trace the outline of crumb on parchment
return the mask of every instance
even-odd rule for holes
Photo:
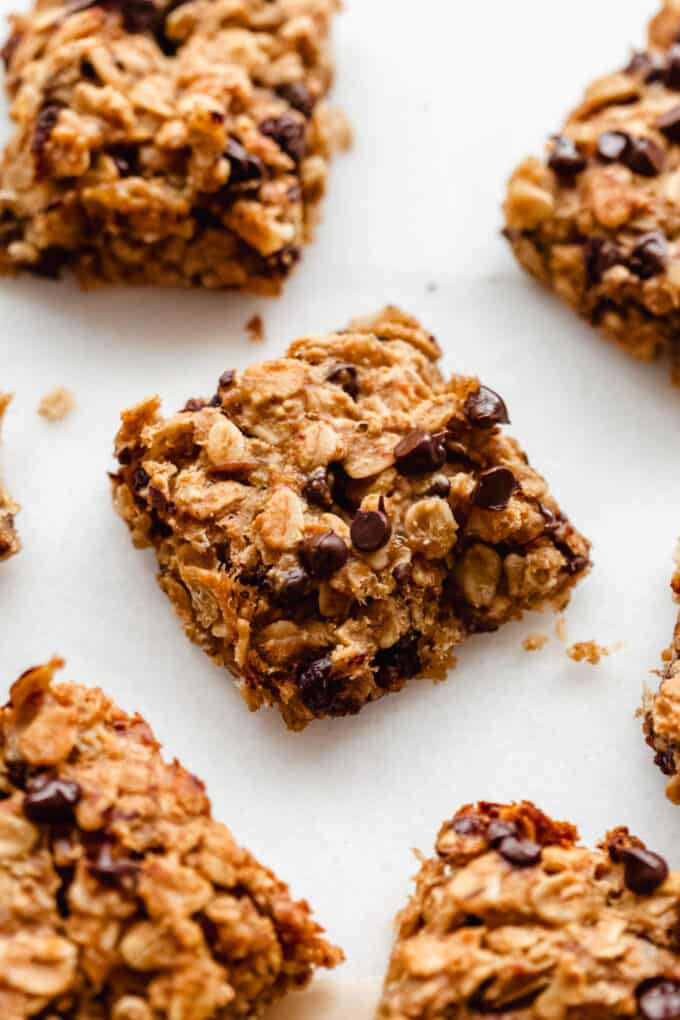
[[[63,387],[56,387],[45,395],[41,400],[38,407],[38,414],[50,422],[56,422],[64,420],[75,408],[75,398],[71,391]]]
[[[260,314],[255,314],[250,318],[246,324],[246,330],[248,338],[251,342],[262,342],[265,338],[265,328],[263,319]]]
[[[530,652],[542,650],[549,641],[548,635],[540,633],[529,634],[523,641],[522,644],[525,651]]]
[[[586,661],[593,665],[598,665],[602,658],[609,656],[616,649],[602,646],[592,640],[588,641],[578,642],[572,645],[566,650],[566,654],[573,660],[577,662]]]

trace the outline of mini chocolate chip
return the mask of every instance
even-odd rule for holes
[[[497,425],[510,423],[507,408],[503,400],[498,393],[485,386],[480,386],[479,390],[469,395],[464,406],[464,411],[471,424],[481,428],[492,428]]]
[[[359,394],[358,375],[357,369],[354,365],[348,364],[338,364],[328,371],[326,377],[326,381],[339,384],[346,393],[355,400]]]
[[[270,256],[266,260],[266,270],[269,276],[287,276],[301,258],[301,249],[293,245],[290,245],[281,249]]]
[[[240,142],[233,138],[229,138],[225,151],[225,155],[230,165],[230,175],[226,188],[231,184],[238,184],[260,180],[264,174],[264,165],[261,159],[247,150]]]
[[[676,43],[666,52],[666,67],[664,77],[664,82],[669,89],[676,90],[680,90],[680,46]]]
[[[266,119],[259,126],[261,132],[274,140],[287,155],[297,163],[301,162],[307,154],[306,129],[305,121],[288,114]]]
[[[552,510],[544,504],[538,503],[538,509],[542,516],[545,523],[545,527],[544,529],[547,534],[551,534],[557,530],[560,526],[560,521]]]
[[[394,450],[397,471],[402,475],[407,476],[430,472],[442,467],[446,460],[446,449],[442,436],[433,436],[428,432],[421,429],[414,429],[398,443]]]
[[[32,822],[48,824],[66,824],[73,821],[75,808],[82,796],[82,790],[78,783],[47,774],[41,774],[29,782],[23,804],[24,813]]]
[[[645,1020],[678,1020],[680,1016],[680,980],[660,976],[642,981],[637,987],[635,993],[640,1013]]]
[[[412,574],[412,565],[410,561],[406,561],[398,564],[393,568],[392,575],[397,583],[397,584],[402,585],[407,583],[410,581]]]
[[[126,855],[117,856],[112,852],[116,844],[114,840],[105,839],[93,841],[87,849],[89,872],[103,884],[112,887],[129,887],[134,884],[139,874],[140,866],[137,861]]]
[[[586,168],[587,160],[571,137],[558,135],[553,138],[553,148],[548,161],[549,167],[560,177],[567,180],[572,179]]]
[[[656,125],[657,127],[672,144],[680,144],[680,105],[677,105],[658,118]]]
[[[37,116],[31,146],[31,152],[34,157],[36,166],[36,172],[39,177],[45,176],[47,172],[47,167],[44,155],[44,149],[56,124],[62,107],[56,102],[47,102],[40,109]]]
[[[674,776],[677,772],[677,767],[675,761],[675,755],[669,750],[656,752],[654,759],[655,765],[661,770],[663,774],[669,777]]]
[[[623,72],[641,78],[644,82],[649,83],[663,79],[666,68],[666,62],[664,56],[659,53],[635,52]]]
[[[510,835],[503,838],[498,847],[499,853],[510,863],[516,867],[528,867],[536,864],[541,860],[542,847],[529,839],[523,839]]]
[[[317,468],[308,476],[303,488],[303,494],[310,504],[324,508],[330,508],[333,503],[333,495],[330,487],[327,469],[322,467]]]
[[[181,410],[181,412],[194,412],[202,410],[206,405],[206,401],[201,398],[189,398]]]
[[[277,87],[277,93],[295,109],[308,118],[312,115],[316,102],[306,85],[302,81],[285,84]]]
[[[507,505],[513,493],[519,487],[513,472],[504,467],[495,467],[481,474],[474,498],[475,505],[485,510],[496,511],[503,510]]]
[[[358,511],[352,522],[350,530],[351,539],[355,548],[362,552],[374,552],[387,544],[391,535],[391,528],[388,517],[384,510],[384,502],[381,498],[380,510],[374,511]]]
[[[458,835],[469,836],[479,836],[485,833],[486,830],[484,825],[478,817],[470,815],[463,815],[453,820],[451,827]]]
[[[583,255],[587,286],[594,286],[600,283],[605,272],[610,268],[625,261],[625,257],[616,244],[604,237],[594,236],[587,239],[583,245]]]
[[[414,676],[419,673],[422,667],[418,652],[418,635],[407,634],[389,648],[379,650],[375,657],[374,663],[377,668],[376,684],[383,689],[389,689]]]
[[[445,475],[438,475],[433,479],[428,491],[428,495],[434,496],[442,498],[447,498],[450,493],[451,486],[450,479]]]
[[[661,856],[645,849],[636,847],[626,847],[620,851],[620,857],[624,864],[624,880],[627,888],[638,895],[648,895],[654,892],[665,880],[669,873],[667,864]]]
[[[582,572],[589,567],[590,563],[589,559],[584,556],[573,556],[568,560],[567,567],[568,573],[573,576]]]
[[[653,140],[643,137],[631,137],[620,159],[622,163],[634,172],[644,177],[655,177],[662,171],[665,160],[664,152]]]
[[[223,372],[220,377],[218,383],[218,389],[225,389],[231,386],[234,381],[236,374],[235,370],[230,369]]]
[[[333,676],[333,664],[330,656],[325,656],[312,662],[302,670],[296,681],[303,704],[316,716],[326,715],[332,711],[342,687],[339,679]]]
[[[131,480],[131,486],[134,492],[138,492],[147,486],[150,480],[150,476],[141,465],[137,465],[132,473]]]
[[[310,575],[320,578],[325,578],[329,577],[344,565],[348,557],[348,549],[344,541],[333,531],[329,530],[324,535],[318,535],[305,539],[300,543],[299,550],[300,559]]]
[[[493,847],[498,847],[502,840],[508,837],[517,835],[517,828],[514,823],[501,820],[494,820],[489,823],[486,834],[489,844]]]
[[[630,137],[627,133],[610,131],[602,133],[598,138],[597,153],[600,159],[606,162],[615,162],[620,160],[630,141]]]
[[[138,150],[136,146],[132,145],[122,145],[110,146],[106,151],[113,161],[121,177],[127,177],[139,173]]]
[[[666,236],[660,231],[656,231],[645,234],[641,237],[633,249],[628,262],[628,267],[632,273],[644,280],[649,279],[664,272],[668,250]]]
[[[294,606],[308,594],[310,583],[310,577],[302,567],[295,567],[282,572],[272,583],[272,598],[276,605],[285,606]]]

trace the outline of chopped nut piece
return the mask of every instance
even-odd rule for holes
[[[586,661],[593,665],[598,665],[602,658],[610,655],[612,650],[608,647],[602,646],[591,640],[591,641],[578,642],[569,647],[565,653],[573,660],[577,662]]]
[[[58,387],[45,395],[40,402],[38,409],[39,414],[51,422],[57,422],[66,418],[75,407],[75,399],[72,393],[67,389],[62,387]]]
[[[0,867],[4,903],[0,926],[0,1004],[3,1020],[68,1017],[86,1020],[222,1020],[260,1016],[274,1000],[307,984],[318,967],[333,967],[343,960],[342,952],[325,941],[305,902],[291,900],[287,886],[236,843],[227,828],[213,820],[203,784],[176,761],[167,764],[146,721],[122,712],[99,689],[52,682],[60,659],[27,671],[12,685],[10,700],[0,711]]]
[[[675,0],[664,0],[661,13],[651,22],[647,50],[636,55],[626,68],[594,81],[557,136],[551,136],[545,158],[525,160],[510,178],[505,206],[506,235],[520,264],[633,357],[647,361],[664,352],[669,354],[674,382],[680,386],[680,220],[676,214],[680,197],[680,49],[680,7]]]
[[[622,827],[611,830],[602,842],[592,849],[578,845],[575,826],[546,816],[530,802],[503,805],[484,802],[465,806],[441,828],[432,859],[422,857],[414,894],[397,918],[397,935],[375,1020],[446,1020],[494,1016],[517,1020],[573,1020],[597,1017],[601,1020],[670,1020],[678,1015],[680,1000],[680,947],[675,933],[680,902],[680,871],[670,871],[665,860]]]
[[[417,676],[441,680],[454,662],[455,649],[471,633],[492,631],[530,609],[565,608],[574,584],[589,571],[589,544],[568,522],[517,444],[501,431],[509,416],[501,397],[472,378],[443,379],[437,366],[438,348],[432,335],[399,309],[388,308],[340,333],[295,341],[284,358],[222,375],[214,399],[192,399],[179,414],[163,418],[156,397],[124,412],[115,448],[120,467],[112,481],[115,506],[130,528],[135,544],[156,548],[160,584],[174,605],[190,638],[238,677],[240,690],[250,709],[276,704],[289,728],[301,729],[317,717],[350,715]]]
[[[528,652],[532,652],[542,650],[549,641],[548,635],[540,633],[528,635],[522,642],[524,650]]]
[[[84,287],[111,282],[278,293],[313,234],[333,152],[349,147],[352,135],[344,117],[324,102],[331,82],[330,30],[340,0],[225,0],[218,12],[213,0],[45,0],[36,0],[32,13],[13,17],[11,42],[5,47],[6,81],[15,128],[0,163],[0,273],[7,275],[25,271],[53,279],[72,268]]]
[[[5,486],[0,479],[0,561],[6,559],[20,551],[21,545],[15,526],[14,519],[21,507],[11,497]],[[12,398],[12,394],[0,392],[0,430],[2,426],[4,414]]]

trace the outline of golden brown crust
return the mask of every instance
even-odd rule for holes
[[[26,672],[12,685],[10,701],[0,712],[0,881],[3,906],[0,915],[0,1016],[5,1020],[27,1020],[37,1014],[55,1020],[226,1020],[260,1017],[270,1001],[308,982],[315,967],[333,967],[343,954],[323,940],[306,903],[291,900],[287,887],[236,843],[227,828],[213,820],[203,784],[175,762],[166,763],[146,721],[120,711],[99,689],[52,682],[60,659]]]
[[[666,3],[651,25],[647,53],[637,54],[626,69],[594,81],[557,136],[551,139],[545,159],[529,158],[517,168],[510,181],[505,205],[506,233],[521,265],[634,357],[648,361],[662,351],[670,353],[673,371],[677,375],[680,291],[680,56],[678,45],[680,9],[675,1]]]
[[[643,718],[643,730],[647,742],[655,753],[655,763],[669,779],[666,790],[668,798],[675,803],[680,804],[680,616],[675,628],[671,647],[664,655],[665,662],[658,689],[655,693],[646,692],[640,714]],[[675,601],[680,603],[680,548],[679,544],[676,569],[671,584]]]
[[[443,678],[458,644],[470,633],[493,630],[528,609],[566,606],[574,583],[589,570],[589,544],[570,525],[515,440],[504,435],[499,424],[508,420],[503,400],[474,379],[456,376],[446,383],[439,372],[437,341],[413,319],[397,309],[386,309],[373,318],[355,321],[347,332],[294,341],[285,358],[224,375],[214,398],[189,401],[183,412],[163,418],[157,397],[124,412],[115,447],[121,467],[113,480],[115,504],[138,546],[154,546],[160,564],[160,583],[175,606],[190,637],[239,677],[242,693],[251,708],[276,703],[290,727],[300,729],[315,717],[350,714],[416,676]]]
[[[0,561],[4,560],[20,551],[21,545],[15,525],[15,516],[20,510],[19,504],[14,501],[1,479],[0,482]],[[12,394],[0,392],[0,429],[1,429],[3,416],[12,398]]]
[[[680,993],[680,872],[668,872],[665,863],[623,828],[613,829],[594,850],[577,846],[578,831],[568,823],[554,821],[529,802],[507,805],[484,803],[464,807],[440,830],[434,858],[422,861],[414,895],[397,919],[397,936],[377,1016],[381,1020],[476,1020],[492,1013],[511,1020],[613,1020],[625,1017],[651,1017],[644,994]],[[659,990],[659,977],[670,982]]]
[[[39,1],[31,15],[12,18],[12,34],[4,50],[15,130],[0,165],[0,273],[27,271],[57,277],[65,265],[74,269],[85,287],[107,282],[150,283],[182,287],[237,288],[276,294],[312,234],[332,152],[349,144],[349,127],[324,101],[332,76],[328,34],[339,0],[117,0]]]

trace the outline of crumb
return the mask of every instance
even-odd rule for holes
[[[522,643],[525,651],[530,652],[542,650],[548,642],[549,638],[547,634],[536,633],[527,636]]]
[[[662,661],[666,663],[670,662],[673,657],[673,649],[670,647],[663,650],[662,655]]]
[[[38,409],[38,413],[49,421],[54,422],[60,421],[66,418],[75,407],[75,399],[72,393],[68,390],[62,387],[57,387],[45,395],[40,402]]]
[[[599,645],[595,641],[591,641],[579,642],[574,644],[567,649],[566,654],[572,659],[577,662],[586,661],[593,665],[598,664],[602,658],[610,655],[614,649]]]
[[[246,324],[246,330],[248,335],[248,339],[252,342],[262,342],[265,338],[265,329],[262,317],[258,314],[251,317]]]
[[[555,632],[557,637],[561,642],[566,643],[568,639],[568,634],[566,618],[563,616],[559,616],[555,625]]]

